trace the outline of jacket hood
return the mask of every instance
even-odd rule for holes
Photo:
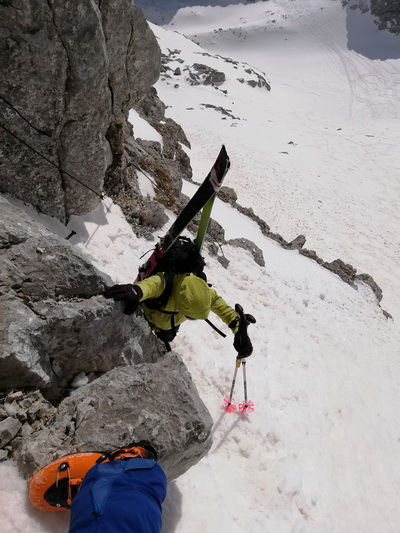
[[[185,274],[178,277],[173,290],[176,307],[181,314],[190,318],[199,319],[206,319],[208,316],[211,309],[211,298],[209,286],[205,281],[193,274]]]

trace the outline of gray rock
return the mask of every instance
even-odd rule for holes
[[[4,408],[8,415],[8,416],[15,417],[17,416],[18,410],[18,406],[16,402],[10,403],[6,403],[8,402],[4,403]]]
[[[400,34],[400,5],[398,0],[342,0],[342,5],[351,7],[349,9],[358,9],[363,13],[370,11],[374,18],[374,21],[380,30],[386,30],[386,29],[395,34]]]
[[[300,235],[287,244],[286,248],[290,250],[298,250],[302,249],[306,241],[306,237],[304,235]]]
[[[24,423],[21,429],[21,430],[20,434],[22,438],[25,438],[32,434],[34,431],[34,430],[28,423]]]
[[[252,87],[264,88],[268,91],[272,90],[270,85],[266,80],[264,76],[254,70],[249,68],[250,69],[246,69],[246,73],[254,75],[256,79],[246,80],[247,83]]]
[[[229,265],[229,260],[224,256],[218,256],[217,259],[220,264],[225,268],[227,269]]]
[[[0,462],[2,462],[8,459],[8,451],[4,450],[0,450]]]
[[[225,186],[224,187],[223,185],[218,193],[218,198],[227,203],[231,204],[231,205],[235,203],[236,202],[238,198],[236,193],[233,188]]]
[[[133,139],[135,132],[135,122],[130,133],[125,135],[124,147],[126,152],[127,165],[121,176],[121,169],[118,165],[113,169],[109,169],[105,185],[107,192],[120,207],[136,234],[152,240],[151,231],[165,223],[166,218],[162,205],[176,212],[182,186],[182,179],[191,179],[192,173],[189,158],[181,146],[191,147],[182,128],[171,119],[165,117],[165,106],[159,99],[156,91],[153,87],[145,97],[135,104],[135,109],[143,120],[147,121],[162,137],[163,145],[157,142],[143,140],[139,138]],[[153,201],[142,197],[138,184],[137,175],[138,170],[145,175],[152,184],[156,195]],[[154,201],[160,202],[160,206],[156,208]]]
[[[11,403],[15,401],[18,402],[24,399],[24,395],[22,391],[15,391],[8,394],[7,395],[5,401]]]
[[[141,225],[144,225],[154,229],[159,229],[164,226],[169,219],[161,205],[159,203],[152,201],[146,203],[146,209],[143,209],[139,215],[139,220]]]
[[[247,239],[243,238],[239,238],[235,239],[232,239],[226,242],[229,245],[242,248],[248,251],[252,254],[254,261],[261,267],[265,266],[265,263],[262,250],[258,247],[251,241]]]
[[[38,152],[33,151],[11,134],[1,129],[0,192],[9,192],[50,215],[65,220],[71,215],[89,211],[97,206],[107,168],[123,153],[123,126],[130,108],[144,96],[159,76],[161,56],[157,42],[140,9],[129,0],[104,0],[100,3],[84,0],[42,2],[38,0],[26,0],[23,10],[14,8],[13,2],[3,2],[0,6],[0,48],[8,51],[0,56],[0,69],[3,74],[0,80],[0,122]],[[75,181],[72,176],[88,186],[92,191]],[[37,152],[42,153],[49,161],[39,156]]]
[[[51,398],[58,398],[67,392],[68,384],[78,372],[104,373],[118,364],[143,362],[144,348],[151,350],[153,359],[160,355],[156,339],[149,335],[149,327],[140,315],[129,317],[121,313],[121,306],[100,296],[106,284],[111,285],[112,281],[95,269],[88,259],[67,241],[49,233],[44,227],[25,216],[21,211],[0,197],[0,204],[2,209],[4,242],[19,241],[3,248],[0,258],[0,268],[3,274],[0,285],[0,388],[40,387]],[[20,236],[17,240],[12,236],[17,235],[20,228]]]
[[[18,433],[22,426],[22,425],[16,418],[8,417],[1,421],[0,422],[0,448],[2,448],[8,444]]]
[[[398,35],[400,34],[400,5],[398,0],[371,0],[370,7],[371,5],[371,14],[377,17],[379,29],[387,29],[391,32]]]
[[[26,411],[28,423],[32,424],[38,419],[41,402],[36,402]]]
[[[44,425],[40,420],[35,420],[32,424],[32,430],[33,432],[37,432],[43,429]]]
[[[324,262],[323,266],[329,270],[336,274],[340,277],[347,283],[353,285],[356,277],[357,271],[351,264],[346,263],[340,259],[337,259],[331,262]]]
[[[211,218],[209,222],[209,227],[208,225],[206,239],[217,243],[221,243],[225,241],[225,231],[221,225],[218,222]]]
[[[190,375],[181,360],[173,352],[156,362],[116,368],[89,384],[82,386],[61,402],[55,419],[45,428],[29,435],[22,442],[15,455],[22,472],[27,476],[57,456],[77,451],[107,450],[142,439],[150,440],[159,452],[159,460],[171,480],[180,475],[207,453],[211,445],[212,419],[198,395]]]
[[[378,302],[382,302],[381,301],[383,297],[383,292],[382,290],[376,282],[371,275],[364,273],[356,275],[356,280],[358,280],[364,283],[369,286],[375,295],[377,299]]]
[[[19,409],[16,415],[17,419],[23,424],[27,421],[27,415],[25,410],[23,409]]]
[[[123,315],[121,304],[106,300],[99,294],[111,281],[96,270],[85,256],[64,240],[53,235],[0,197],[3,216],[0,268],[6,274],[2,277],[0,296],[0,389],[15,389],[2,397],[13,402],[5,404],[14,408],[16,418],[7,417],[0,422],[0,448],[9,445],[8,453],[17,461],[24,474],[28,475],[57,456],[76,451],[110,449],[141,439],[151,440],[159,451],[161,463],[171,478],[179,476],[199,460],[210,449],[212,420],[201,400],[183,363],[173,353],[163,358],[159,343],[140,313],[131,316]],[[79,372],[92,377],[90,382],[71,392],[70,386]],[[61,401],[57,409],[48,399]],[[22,393],[28,387],[38,389]]]
[[[187,78],[188,82],[193,85],[213,85],[217,86],[221,85],[225,82],[226,78],[224,72],[218,71],[206,65],[202,64],[194,63],[190,68],[190,72]]]

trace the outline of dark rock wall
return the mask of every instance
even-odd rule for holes
[[[371,13],[379,19],[378,25],[380,29],[387,29],[393,33],[400,35],[400,4],[399,0],[371,0]]]

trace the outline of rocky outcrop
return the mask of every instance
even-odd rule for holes
[[[218,86],[223,84],[226,80],[225,74],[204,64],[194,63],[196,64],[191,65],[189,72],[186,78],[187,82],[191,85],[211,85]],[[182,73],[180,71],[178,75]]]
[[[230,204],[241,213],[248,217],[257,223],[262,234],[275,241],[283,248],[287,250],[297,250],[300,254],[313,260],[323,267],[329,270],[340,277],[344,281],[356,289],[358,283],[363,283],[369,286],[375,295],[379,304],[383,296],[382,290],[370,274],[364,273],[358,274],[356,268],[338,258],[331,262],[327,262],[320,258],[315,251],[304,248],[307,238],[303,235],[299,235],[289,242],[287,241],[279,234],[271,232],[270,228],[266,222],[255,214],[252,208],[246,208],[237,203],[237,196],[234,190],[228,187],[222,187],[219,196],[223,201]],[[261,250],[252,242],[245,239],[236,239],[227,243],[247,249],[251,252],[256,263],[263,267],[264,258]],[[220,263],[227,267],[229,263],[225,258],[218,257]],[[383,314],[388,318],[392,318],[388,312],[382,309]],[[215,248],[213,253],[218,254]]]
[[[63,400],[49,422],[40,418],[35,430],[13,442],[13,455],[24,475],[28,476],[57,456],[78,451],[105,451],[143,439],[151,441],[159,454],[159,461],[170,480],[176,478],[197,462],[210,448],[212,419],[198,395],[190,375],[181,360],[174,354],[169,354],[154,363],[145,363],[133,366],[120,366],[89,384],[79,388]],[[15,435],[19,420],[9,417],[0,423],[0,440],[2,436],[1,424],[7,424]],[[25,432],[28,425],[25,421]]]
[[[262,267],[266,266],[262,250],[258,247],[251,241],[247,239],[243,238],[238,238],[236,239],[232,239],[226,242],[232,246],[241,248],[248,251],[252,256],[256,264]]]
[[[251,87],[265,89],[270,92],[271,88],[265,77],[265,74],[251,67],[245,63],[233,60],[229,58],[218,55],[212,55],[199,49],[197,53],[204,57],[205,61],[211,58],[213,66],[217,66],[220,68],[215,68],[203,63],[198,63],[188,64],[181,56],[182,51],[178,49],[168,50],[168,55],[162,53],[162,70],[161,75],[164,80],[171,80],[176,88],[180,87],[178,81],[183,81],[185,84],[211,86],[217,90],[221,91],[225,96],[229,96],[228,89],[221,88],[225,84],[227,77],[224,69],[228,66],[242,76],[235,79],[240,83],[246,83]],[[235,120],[240,120],[240,118],[233,116],[229,110],[226,110],[226,115]],[[214,107],[217,111],[221,112],[222,107],[211,106],[207,103],[202,105],[206,107]]]
[[[132,324],[122,318],[116,308],[101,296],[106,284],[112,281],[99,273],[88,260],[66,241],[52,234],[42,226],[33,222],[29,217],[0,197],[2,217],[0,268],[2,275],[0,285],[0,336],[1,342],[0,389],[16,387],[40,387],[51,398],[60,398],[74,375],[80,371],[104,372],[123,361],[141,360],[142,352],[141,343],[147,342],[148,328],[137,323],[137,330],[142,333],[132,341]]]
[[[1,77],[0,82],[0,141],[2,145],[2,157],[0,161],[0,192],[9,192],[46,213],[64,220],[72,215],[92,210],[98,203],[107,169],[118,164],[122,174],[121,158],[124,152],[124,126],[128,112],[149,90],[158,77],[160,68],[160,51],[156,40],[139,8],[129,0],[73,0],[67,4],[59,0],[26,0],[23,10],[15,0],[0,3],[0,47],[3,51],[0,60]]]
[[[138,137],[134,140],[135,126],[125,125],[124,146],[124,154],[108,170],[105,186],[107,193],[121,208],[136,234],[152,240],[154,230],[161,228],[168,219],[164,212],[165,206],[176,212],[179,204],[183,179],[191,180],[192,172],[189,158],[183,149],[182,144],[190,149],[190,144],[180,126],[171,119],[165,117],[165,106],[158,97],[156,90],[152,88],[146,96],[134,106],[140,117],[156,130],[162,138],[162,142],[144,140]],[[143,196],[140,190],[137,177],[138,172],[152,184],[154,191],[154,198]]]
[[[140,312],[131,317],[121,313],[121,305],[104,299],[102,293],[111,280],[95,269],[88,259],[66,240],[60,239],[0,196],[1,221],[0,233],[0,460],[14,458],[26,476],[63,453],[95,449],[109,449],[141,439],[151,440],[159,452],[161,462],[170,478],[177,477],[200,459],[210,448],[211,417],[200,399],[185,366],[174,353],[164,357],[159,344]],[[14,0],[0,3],[0,47],[8,52],[1,55],[0,66],[4,75],[0,81],[0,141],[3,149],[0,164],[0,191],[9,192],[60,220],[95,208],[103,187],[121,206],[134,228],[148,235],[167,221],[161,204],[173,207],[180,195],[182,177],[191,178],[190,161],[180,145],[190,146],[182,129],[164,115],[165,107],[151,86],[157,80],[160,68],[160,50],[140,10],[128,0],[74,0],[67,5],[57,0],[27,0],[22,11]],[[131,107],[161,133],[163,144],[135,138],[135,128],[126,121]],[[137,177],[138,172],[149,173],[155,187],[155,198],[142,198]]]
[[[164,357],[158,341],[141,315],[126,316],[122,313],[121,305],[103,298],[102,293],[111,280],[95,269],[88,259],[67,241],[56,236],[0,196],[2,219],[0,230],[0,411],[0,458],[13,457],[26,475],[64,453],[88,450],[107,450],[140,439],[151,440],[160,453],[163,465],[169,476],[177,477],[200,459],[210,448],[211,418],[199,397],[186,368],[176,355],[170,354]]]

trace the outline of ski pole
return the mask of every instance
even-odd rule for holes
[[[241,305],[236,303],[235,307],[235,311],[236,311],[238,315],[240,320],[238,334],[239,332],[241,336],[247,336],[247,329],[250,323],[255,324],[256,320],[253,315],[249,314],[245,314],[243,309]]]
[[[245,404],[247,404],[247,386],[246,369],[246,361],[243,360],[242,363],[243,372],[244,390],[244,396]]]
[[[256,323],[256,319],[250,314],[245,314],[243,309],[240,304],[235,304],[235,310],[238,315],[240,320],[238,333],[243,339],[248,336],[247,331],[248,326],[252,323]],[[243,414],[249,411],[254,411],[254,404],[252,401],[248,401],[247,396],[247,385],[246,366],[246,362],[245,358],[241,358],[238,356],[241,362],[243,371],[244,397],[244,402],[240,403],[238,406],[239,411]]]
[[[254,409],[254,404],[252,401],[248,401],[247,398],[247,388],[246,367],[246,361],[242,360],[243,375],[244,387],[244,402],[239,404],[238,408],[243,415],[246,411],[253,411]]]
[[[237,357],[236,361],[234,373],[231,388],[229,397],[224,398],[225,406],[225,411],[227,412],[231,412],[235,410],[236,406],[233,402],[235,401],[233,397],[233,393],[236,381],[238,370],[241,364],[241,360]]]

